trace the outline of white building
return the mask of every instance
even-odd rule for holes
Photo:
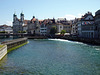
[[[44,24],[43,23],[40,27],[40,34],[42,35],[46,35],[47,33],[47,26]]]
[[[77,23],[73,23],[75,24],[72,24],[71,34],[73,35],[77,35]]]
[[[3,30],[8,33],[12,33],[13,31],[12,27],[10,26],[7,27]]]
[[[62,24],[58,24],[57,27],[57,33],[60,33],[63,29],[63,25]]]
[[[82,36],[81,27],[81,21],[78,21],[77,26],[78,37],[81,37]]]
[[[81,18],[75,18],[75,20],[72,20],[72,24],[71,29],[72,27],[71,32],[71,34],[74,35],[76,35],[77,37],[78,33],[78,23],[80,19]]]
[[[0,28],[0,32],[4,31],[4,28]]]
[[[1,25],[0,27],[0,31],[3,32],[12,33],[13,31],[12,27],[10,26],[5,25]]]
[[[27,25],[25,26],[23,26],[23,31],[27,31],[28,28]]]

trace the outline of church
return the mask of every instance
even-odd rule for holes
[[[38,19],[34,18],[36,17],[34,15],[33,18],[30,20],[24,20],[24,14],[22,12],[20,15],[20,19],[18,19],[16,14],[13,14],[13,33],[19,33],[20,31],[24,31],[24,26],[27,27],[26,30],[27,33],[30,34],[38,34],[39,36],[40,32],[40,25]]]
[[[18,19],[16,14],[13,14],[13,33],[18,33],[19,31],[23,31],[24,19],[24,14],[22,12],[20,15],[20,19]]]

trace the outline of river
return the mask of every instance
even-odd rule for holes
[[[40,40],[36,40],[30,39],[28,44],[13,51],[7,54],[0,62],[0,75],[100,75],[100,46],[96,46],[88,45],[83,43],[70,41],[66,40],[56,39]]]

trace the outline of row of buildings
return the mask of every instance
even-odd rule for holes
[[[66,30],[67,33],[71,33],[71,26],[69,22],[70,21],[65,20],[67,19],[60,20],[56,20],[53,18],[54,19],[50,19],[38,20],[37,17],[36,19],[34,15],[33,18],[30,20],[24,20],[24,15],[22,12],[20,15],[20,19],[18,19],[16,14],[13,15],[13,33],[19,33],[21,31],[26,31],[27,34],[44,35],[49,35],[51,33],[51,29],[54,27],[56,27],[56,33],[60,33],[62,30]]]
[[[5,25],[0,25],[0,33],[13,33],[13,28],[11,26]]]
[[[75,19],[73,24],[72,25],[72,29],[71,34],[79,37],[86,38],[96,38],[94,39],[100,38],[100,10],[96,11],[95,16],[93,16],[91,12],[89,12],[82,16],[81,18]]]
[[[43,35],[47,35],[51,34],[51,31],[53,27],[56,27],[56,33],[59,33],[63,30],[65,30],[67,34],[68,32],[70,35],[84,38],[100,38],[100,10],[96,11],[95,16],[93,16],[91,12],[88,12],[85,14],[80,18],[76,18],[73,20],[66,20],[66,18],[60,19],[58,18],[56,21],[53,17],[53,19],[49,19],[39,20],[33,16],[34,17],[30,20],[24,20],[24,15],[22,12],[20,15],[20,19],[18,19],[16,14],[13,15],[13,33],[19,33],[21,31],[26,31],[27,34]]]

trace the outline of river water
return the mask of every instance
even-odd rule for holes
[[[0,62],[0,75],[100,75],[100,46],[96,46],[88,45],[83,43],[70,41],[66,40],[55,39],[41,40],[36,40],[30,39],[28,44],[13,51],[7,54]]]

